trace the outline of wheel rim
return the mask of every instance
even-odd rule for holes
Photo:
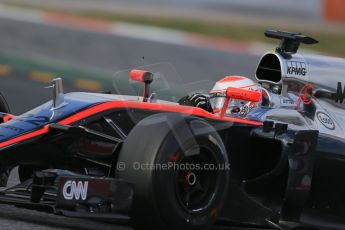
[[[217,166],[217,160],[215,155],[213,151],[206,146],[202,146],[204,147],[200,147],[200,152],[198,155],[186,157],[181,158],[178,163],[181,167],[177,170],[175,182],[176,186],[176,192],[178,200],[180,204],[186,211],[191,212],[200,212],[206,209],[211,205],[217,191],[219,180],[219,172],[215,169]],[[209,167],[213,165],[214,171]],[[183,169],[181,165],[184,165]]]

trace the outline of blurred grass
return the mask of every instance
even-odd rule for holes
[[[278,42],[264,37],[263,32],[268,29],[274,29],[294,31],[299,32],[317,39],[320,43],[310,46],[304,46],[304,49],[307,49],[332,55],[345,57],[345,31],[336,31],[332,32],[321,29],[303,29],[303,31],[298,27],[289,26],[288,28],[268,28],[263,25],[249,25],[244,23],[228,22],[202,21],[190,19],[184,19],[164,17],[155,17],[153,16],[117,13],[112,13],[100,11],[76,10],[67,10],[46,8],[20,4],[11,4],[19,7],[44,10],[52,12],[75,15],[90,18],[103,20],[124,22],[173,29],[209,36],[225,38],[233,40],[249,42],[261,42],[275,44]]]

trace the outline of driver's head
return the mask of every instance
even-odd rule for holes
[[[255,82],[250,79],[243,76],[227,76],[216,83],[213,88],[210,92],[210,96],[211,104],[214,110],[221,110],[226,100],[226,92],[229,87],[238,88],[245,90],[256,91],[260,91],[261,93],[261,88]],[[246,101],[234,99],[230,99],[226,112],[226,114],[231,115],[231,114],[236,115],[245,115],[260,104],[260,102],[256,102]]]

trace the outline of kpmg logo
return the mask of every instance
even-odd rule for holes
[[[290,75],[301,76],[305,76],[307,73],[306,63],[302,62],[292,61],[288,61],[287,64],[287,74]]]
[[[76,181],[69,180],[67,181],[66,181],[63,187],[63,197],[67,200],[74,200],[72,199],[79,200],[86,200],[87,196],[88,188],[88,181],[80,181],[76,182]]]

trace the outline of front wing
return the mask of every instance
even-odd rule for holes
[[[94,177],[77,174],[64,170],[43,170],[35,173],[32,179],[30,179],[18,185],[0,191],[0,203],[15,205],[19,207],[38,210],[71,217],[83,218],[119,222],[128,222],[130,219],[130,210],[132,205],[133,195],[133,184],[117,179],[105,177]]]

